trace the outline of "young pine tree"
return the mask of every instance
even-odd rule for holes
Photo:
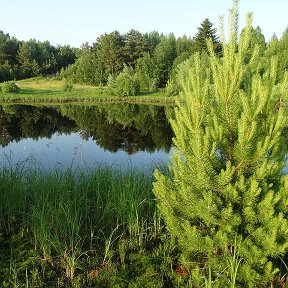
[[[285,124],[284,110],[279,103],[279,98],[283,96],[285,82],[275,85],[277,62],[272,56],[268,70],[262,76],[253,68],[259,59],[259,48],[255,47],[249,62],[243,61],[248,49],[252,15],[248,15],[246,28],[238,41],[237,37],[238,15],[237,0],[235,5],[230,14],[230,33],[229,42],[225,44],[222,32],[223,57],[219,60],[214,51],[212,41],[208,44],[210,52],[208,69],[199,53],[194,55],[193,70],[186,71],[188,75],[183,75],[182,91],[175,113],[175,117],[171,122],[175,134],[174,143],[174,153],[168,175],[156,171],[155,175],[154,192],[159,202],[159,207],[171,234],[176,237],[183,252],[183,258],[192,270],[198,269],[207,275],[212,271],[212,278],[217,280],[220,287],[230,287],[233,270],[232,266],[240,263],[236,280],[246,287],[254,287],[260,283],[272,281],[278,271],[276,258],[286,253],[288,245],[288,225],[287,221],[288,181],[283,172],[285,154],[287,149],[282,132]]]

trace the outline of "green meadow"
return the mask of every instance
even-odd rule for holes
[[[140,92],[140,95],[136,96],[117,96],[109,94],[106,87],[98,87],[94,85],[75,83],[71,91],[64,91],[64,81],[45,77],[37,77],[23,80],[15,81],[16,85],[21,89],[16,93],[0,93],[0,102],[27,103],[53,103],[76,102],[112,102],[116,103],[118,102],[141,103],[150,103],[173,104],[175,101],[175,97],[167,97],[165,91],[161,90],[153,92]]]

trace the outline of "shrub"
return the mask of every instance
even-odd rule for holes
[[[1,89],[3,93],[17,93],[21,90],[20,89],[14,81],[10,81],[12,82],[5,82],[1,85]]]
[[[134,71],[132,67],[125,66],[122,72],[115,78],[112,76],[109,77],[108,82],[108,88],[110,92],[114,95],[119,96],[134,96],[139,94],[140,92],[140,84]]]
[[[73,81],[70,79],[64,79],[63,84],[63,88],[62,86],[63,91],[68,92],[70,92],[73,88]]]

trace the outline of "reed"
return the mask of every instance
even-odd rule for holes
[[[11,169],[3,168],[0,172],[1,193],[0,212],[0,234],[4,232],[7,237],[15,232],[15,222],[19,230],[21,226],[25,228],[26,237],[32,238],[34,248],[44,261],[60,267],[68,279],[72,280],[77,272],[82,258],[87,254],[96,256],[104,263],[111,260],[117,250],[121,251],[122,262],[125,256],[122,245],[124,242],[127,247],[141,249],[151,239],[155,238],[161,229],[161,223],[152,191],[152,176],[132,169],[123,170],[103,166],[92,170],[70,169],[64,171],[56,170],[50,172],[32,169]]]
[[[16,172],[9,168],[0,170],[0,189],[1,193],[0,210],[0,230],[5,231],[6,234],[12,233],[16,233],[25,222],[25,218],[27,211],[27,198],[28,196],[25,190],[23,183],[23,178],[24,172],[20,169],[16,167]]]

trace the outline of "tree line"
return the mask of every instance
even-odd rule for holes
[[[56,75],[60,78],[72,79],[72,81],[97,85],[105,85],[124,70],[130,75],[135,74],[139,83],[140,89],[150,91],[156,88],[163,88],[168,86],[169,93],[177,93],[177,75],[179,71],[179,65],[187,60],[196,52],[203,54],[208,54],[207,39],[212,39],[213,49],[220,58],[222,54],[222,46],[217,35],[217,30],[207,17],[200,25],[196,34],[192,37],[183,36],[176,39],[173,33],[166,35],[157,32],[143,33],[133,29],[123,35],[116,31],[104,34],[97,38],[95,42],[90,45],[86,42],[79,48],[73,48],[68,45],[55,47],[48,41],[41,42],[34,39],[26,41],[20,41],[0,30],[0,82],[16,79],[20,79],[43,75]],[[288,29],[279,40],[275,35],[267,43],[259,26],[251,29],[250,42],[250,48],[258,44],[260,49],[262,74],[266,68],[270,58],[276,54],[280,60],[278,77],[280,77],[288,67]],[[247,61],[251,54],[251,48],[245,57]]]
[[[110,33],[106,33],[97,38],[95,42],[90,45],[86,42],[79,48],[73,48],[68,45],[62,46],[52,46],[48,40],[43,42],[32,39],[25,41],[21,41],[0,30],[0,82],[16,79],[17,80],[42,75],[52,75],[60,72],[61,77],[71,78],[76,82],[88,83],[97,85],[106,84],[110,75],[116,75],[120,73],[126,65],[131,67],[139,72],[141,85],[145,90],[152,87],[163,87],[165,86],[173,68],[186,59],[195,52],[203,49],[203,34],[204,36],[204,43],[206,37],[212,38],[215,43],[215,49],[219,49],[219,42],[213,24],[206,18],[199,28],[199,32],[192,38],[185,36],[176,39],[173,33],[167,35],[161,34],[155,31],[150,33],[142,33],[133,29],[122,36],[117,30]]]
[[[123,35],[116,31],[104,34],[97,38],[96,42],[90,46],[87,44],[83,45],[80,56],[73,65],[69,65],[66,69],[62,69],[60,73],[61,77],[71,78],[76,82],[81,82],[99,85],[106,85],[110,81],[109,77],[115,77],[128,67],[132,73],[136,74],[139,81],[141,90],[151,90],[165,87],[169,79],[175,72],[178,64],[186,60],[194,53],[203,50],[207,51],[206,38],[212,39],[215,51],[220,54],[221,50],[220,42],[217,36],[217,31],[213,26],[209,19],[205,19],[198,28],[198,32],[193,38],[185,36],[177,38],[172,32],[168,35],[161,34],[156,31],[148,33],[142,33],[134,29]]]
[[[27,41],[20,41],[14,37],[12,37],[0,30],[0,82],[16,79],[17,80],[42,75],[53,75],[62,68],[74,63],[77,57],[77,49],[73,48],[68,45],[55,47],[48,41],[41,42],[34,39],[31,39]]]

